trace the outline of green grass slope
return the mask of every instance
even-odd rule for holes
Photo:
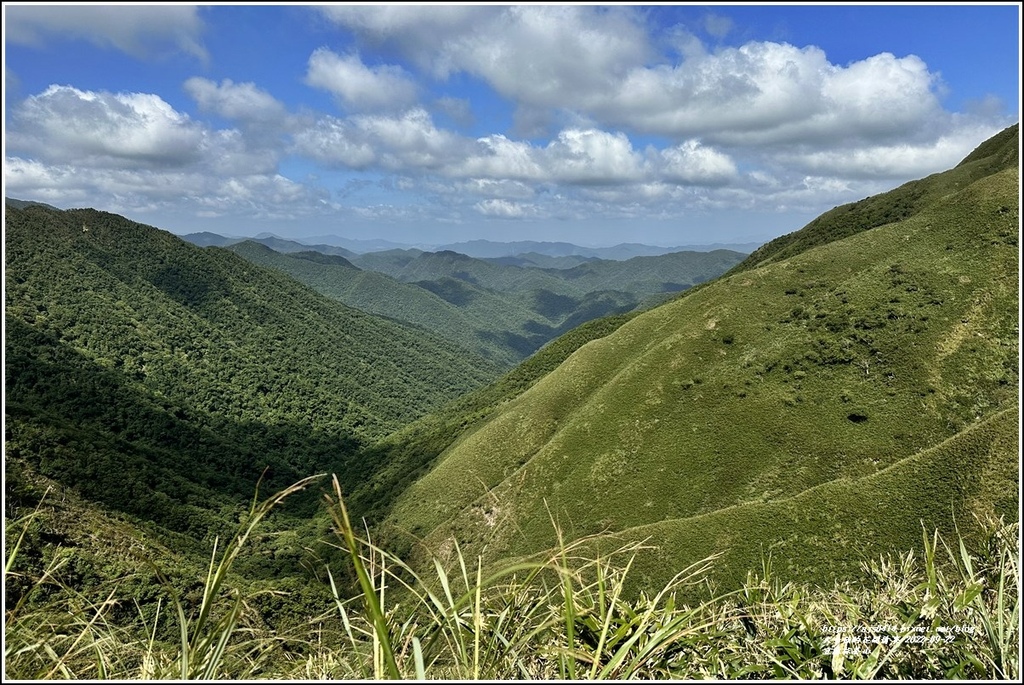
[[[374,523],[381,521],[396,498],[413,482],[427,471],[434,462],[463,432],[484,422],[498,412],[503,404],[512,400],[556,368],[575,351],[587,343],[610,334],[638,314],[631,312],[614,316],[602,317],[576,327],[546,345],[534,355],[495,381],[456,400],[369,447],[361,453],[359,459],[370,467],[374,477],[363,482],[351,493],[350,500]]]
[[[1015,404],[1018,390],[1018,284],[1019,171],[1011,167],[922,206],[908,219],[854,234],[719,280],[633,319],[610,335],[587,344],[482,425],[465,432],[426,475],[403,494],[393,510],[390,527],[443,552],[456,539],[470,557],[479,553],[492,560],[532,553],[555,544],[550,517],[557,519],[571,537],[650,526],[654,544],[662,544],[662,569],[679,569],[691,562],[692,547],[674,547],[668,531],[686,530],[674,524],[745,506],[751,515],[827,484],[886,482],[864,480],[925,452]],[[840,531],[813,520],[788,532],[807,553],[793,562],[811,577],[833,571],[840,539],[877,539],[897,545],[918,535],[919,522],[880,513],[870,521],[838,517]],[[926,479],[943,501],[943,516],[966,511],[956,474],[945,473]],[[1016,436],[997,451],[995,470],[1015,472]],[[768,547],[782,539],[749,523],[759,536],[744,544]],[[921,492],[891,493],[891,498],[920,499]],[[1015,513],[1005,498],[998,500],[1001,513]]]
[[[351,486],[367,475],[355,457],[361,444],[376,440],[497,375],[497,367],[419,328],[363,313],[324,297],[278,272],[256,266],[226,250],[197,248],[168,233],[110,214],[89,210],[54,211],[39,207],[6,207],[5,449],[8,456],[114,509],[157,522],[172,530],[200,533],[234,503],[249,499],[264,467],[270,467],[265,487],[282,487],[310,473],[333,468]]]

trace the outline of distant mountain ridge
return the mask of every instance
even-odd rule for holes
[[[201,246],[227,246],[250,240],[264,244],[281,252],[301,251],[310,249],[327,254],[338,254],[348,257],[365,254],[395,251],[410,251],[435,252],[450,251],[481,259],[500,259],[532,255],[553,258],[571,257],[620,261],[639,256],[656,256],[683,251],[704,252],[727,250],[749,254],[763,243],[722,243],[687,245],[672,247],[655,246],[637,243],[624,243],[610,247],[585,247],[566,242],[520,241],[500,242],[481,239],[442,245],[419,244],[415,245],[397,243],[385,240],[366,240],[350,239],[335,235],[324,235],[311,238],[288,239],[269,233],[262,233],[252,237],[229,237],[207,232],[181,235],[183,239]]]
[[[37,206],[56,211],[63,211],[58,208],[42,202],[21,200],[5,197],[5,205],[9,205],[19,209],[24,209],[30,206]]]
[[[286,239],[270,234],[263,234],[252,238],[226,237],[218,234],[207,232],[198,232],[179,236],[184,240],[200,247],[227,247],[248,241],[264,245],[278,252],[286,253],[314,251],[324,254],[341,256],[347,258],[357,256],[356,252],[335,245],[321,244],[310,244]]]
[[[742,253],[726,251],[677,253],[619,261],[584,258],[535,256],[510,265],[502,260],[477,259],[455,251],[386,250],[346,258],[311,252],[277,252],[263,240],[239,242],[227,247],[251,261],[280,270],[328,296],[365,311],[418,324],[508,368],[567,330],[597,317],[627,312],[656,302],[720,274],[742,259]],[[534,265],[538,263],[559,265],[546,268]]]
[[[498,242],[481,239],[438,246],[435,251],[449,250],[479,258],[497,258],[508,257],[531,253],[553,257],[577,256],[619,261],[641,256],[655,256],[684,251],[708,252],[720,249],[726,249],[738,252],[749,253],[758,247],[761,243],[693,245],[669,247],[662,247],[636,243],[623,243],[610,247],[585,247],[565,242],[527,241]]]

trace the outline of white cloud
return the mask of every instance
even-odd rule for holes
[[[731,18],[720,15],[710,13],[704,16],[703,21],[704,30],[710,35],[719,39],[723,38],[734,28],[734,24]]]
[[[367,135],[367,126],[346,121],[345,151],[356,145],[372,167],[398,170],[409,159],[417,169],[468,183],[467,192],[509,202],[518,200],[483,182],[519,184],[534,191],[531,206],[541,213],[550,199],[541,189],[564,194],[575,212],[590,204],[595,213],[646,202],[663,214],[691,207],[739,206],[768,211],[797,207],[809,211],[878,191],[880,177],[899,182],[951,167],[986,137],[1004,126],[998,101],[978,103],[973,121],[947,113],[940,104],[944,86],[939,75],[917,56],[882,53],[844,64],[833,64],[821,48],[757,40],[730,47],[710,47],[680,25],[654,37],[637,8],[577,6],[459,7],[343,7],[320,10],[331,20],[354,33],[361,44],[406,57],[424,73],[441,80],[459,73],[478,77],[509,101],[514,116],[511,131],[492,131],[472,141],[420,125],[412,128],[454,145],[447,151],[407,142],[390,151],[383,134]],[[693,29],[719,40],[736,32],[730,19],[708,12]],[[635,147],[636,133],[667,137],[671,143],[641,150]],[[671,54],[655,54],[655,37],[676,51]],[[410,150],[432,150],[418,161]]]
[[[174,109],[157,95],[141,93],[113,93],[84,91],[68,86],[53,85],[41,94],[28,97],[16,110],[14,126],[8,130],[8,148],[25,151],[42,159],[57,162],[96,165],[180,166],[198,161],[206,133],[202,127]]]
[[[531,185],[519,181],[505,180],[498,180],[482,178],[474,178],[458,183],[450,192],[467,193],[494,198],[517,200],[529,199],[535,196],[536,192]]]
[[[546,160],[549,175],[556,180],[572,183],[614,183],[638,180],[644,173],[642,156],[634,150],[627,136],[622,133],[613,133],[592,129],[586,130],[570,129],[561,132],[556,140],[551,142],[544,150],[542,157]]]
[[[390,44],[426,70],[441,78],[460,71],[480,76],[503,95],[523,105],[560,108],[566,101],[573,103],[612,87],[628,68],[643,64],[653,53],[638,13],[627,7],[548,6],[480,7],[417,7],[394,6],[388,7],[338,7],[322,10],[332,20],[352,30],[366,41]]]
[[[494,134],[478,139],[472,153],[459,161],[453,172],[455,176],[470,177],[509,179],[524,181],[540,181],[547,175],[535,156],[537,151],[527,143],[511,140],[500,134]]]
[[[51,37],[58,36],[85,39],[101,47],[117,49],[136,57],[152,57],[172,48],[205,60],[208,56],[199,38],[204,28],[197,7],[181,5],[10,5],[5,8],[5,38],[11,42],[38,47],[45,46]]]
[[[277,171],[280,143],[272,140],[255,143],[236,128],[214,129],[187,116],[155,94],[94,92],[56,84],[20,103],[14,110],[7,133],[5,184],[13,192],[62,206],[100,206],[111,211],[134,212],[195,210],[207,217],[222,213],[239,213],[254,217],[285,216],[306,211],[299,203],[311,206],[321,199],[323,193],[283,177]],[[248,101],[262,106],[262,115],[273,109],[270,98],[249,84],[237,87],[229,83],[218,86],[202,79],[190,81],[189,87],[202,100],[226,113]]]
[[[384,40],[393,37],[409,38],[414,34],[438,36],[449,32],[460,33],[469,29],[485,15],[493,13],[489,8],[457,5],[438,6],[416,5],[388,5],[368,6],[335,4],[315,8],[333,22],[359,31],[368,37]]]
[[[324,203],[326,193],[297,183],[277,174],[258,174],[220,176],[201,170],[102,168],[83,173],[82,167],[57,164],[53,165],[19,157],[6,157],[4,167],[5,183],[10,194],[50,202],[58,206],[92,206],[120,212],[149,212],[161,210],[185,214],[192,211],[207,217],[238,214],[261,218],[288,218],[314,212]]]
[[[369,6],[334,4],[316,8],[320,13],[335,24],[353,30],[367,43],[376,47],[385,46],[399,51],[425,71],[447,74],[451,68],[448,58],[443,54],[443,46],[465,34],[473,32],[503,11],[497,7],[456,5],[437,6],[415,5],[383,5]]]
[[[478,76],[514,104],[514,132],[529,138],[545,135],[561,112],[576,113],[596,128],[634,131],[719,146],[822,146],[855,140],[865,150],[931,131],[943,112],[938,98],[943,84],[919,57],[882,53],[843,66],[832,64],[821,48],[766,41],[708,51],[699,39],[677,26],[670,33],[681,56],[673,62],[657,57],[641,13],[630,7],[550,6],[413,8],[341,7],[321,10],[332,20],[356,33],[362,40],[395,49],[438,78],[459,72]],[[702,30],[721,39],[734,29],[730,19],[709,12],[701,21]]]
[[[487,216],[512,219],[521,218],[535,214],[534,208],[530,205],[525,204],[502,199],[491,199],[478,202],[473,207],[480,213]]]
[[[356,168],[380,167],[391,171],[440,170],[448,167],[464,156],[472,141],[435,126],[429,114],[421,108],[414,108],[399,115],[359,115],[344,119],[325,117],[303,130],[296,132],[294,151],[333,166]]]
[[[603,100],[593,102],[590,112],[597,120],[668,136],[699,137],[711,143],[734,145],[787,145],[803,142],[832,145],[836,140],[856,139],[869,144],[917,134],[943,112],[935,91],[940,82],[915,55],[899,58],[886,52],[842,67],[831,64],[821,49],[768,42],[754,42],[687,59],[674,66],[639,67],[631,71],[619,88]]]
[[[286,115],[285,106],[264,90],[251,83],[235,83],[229,79],[222,80],[220,84],[205,78],[194,77],[187,80],[184,85],[186,91],[196,102],[203,111],[214,113],[224,118],[248,122],[273,123],[282,121]]]
[[[363,139],[349,122],[332,117],[327,117],[317,121],[311,126],[296,132],[294,139],[293,152],[330,166],[339,166],[357,169],[367,168],[376,163],[378,159],[377,152],[368,140]]]
[[[356,54],[340,56],[326,48],[319,48],[310,55],[305,81],[308,85],[326,90],[334,94],[344,108],[350,111],[368,111],[401,109],[415,103],[417,98],[417,86],[402,68],[390,65],[367,67]]]
[[[953,167],[965,157],[982,141],[997,133],[1003,127],[980,124],[966,124],[955,128],[933,140],[919,142],[909,141],[884,145],[860,146],[852,148],[840,146],[830,149],[822,149],[781,153],[773,157],[776,163],[815,174],[827,174],[845,178],[866,180],[919,178],[935,172]]]
[[[215,175],[266,174],[276,171],[280,143],[262,136],[256,143],[235,129],[214,130],[178,111],[157,95],[144,93],[117,93],[84,91],[68,86],[54,86],[21,102],[14,112],[12,125],[8,131],[8,150],[54,165],[76,165],[83,168],[174,169],[204,170]],[[193,89],[204,90],[205,95],[245,92],[249,89],[205,89],[209,82],[192,82]],[[216,103],[223,107],[226,101]]]
[[[702,145],[696,140],[690,140],[676,146],[660,151],[661,177],[665,180],[687,184],[704,185],[715,185],[727,183],[735,179],[738,172],[735,164],[729,156],[719,151]]]

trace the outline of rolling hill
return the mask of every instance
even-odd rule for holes
[[[520,393],[465,420],[465,427],[426,473],[399,497],[388,520],[388,536],[446,555],[457,541],[467,559],[479,554],[491,562],[536,553],[555,545],[554,518],[569,539],[606,531],[624,539],[648,539],[660,549],[638,560],[643,579],[657,584],[710,551],[725,552],[715,577],[728,585],[774,549],[787,567],[787,578],[820,582],[855,572],[862,558],[919,544],[922,526],[970,532],[974,515],[1018,517],[1019,179],[1016,126],[982,145],[957,168],[826,214],[800,231],[768,244],[726,276],[638,316],[582,346]]]

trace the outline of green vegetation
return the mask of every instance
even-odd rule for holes
[[[278,488],[326,467],[338,472],[348,487],[368,476],[358,449],[496,376],[496,367],[418,328],[365,314],[326,298],[272,270],[258,268],[224,249],[198,249],[162,231],[94,210],[56,211],[34,206],[6,211],[5,465],[8,491],[23,503],[39,494],[29,487],[21,496],[18,474],[32,472],[76,488],[91,501],[199,540],[224,528],[263,473],[268,487]]]
[[[353,527],[336,480],[327,501],[339,547],[345,550],[362,592],[343,599],[330,575],[334,597],[303,624],[282,632],[262,625],[247,596],[225,581],[255,527],[288,490],[253,508],[221,554],[215,549],[195,606],[187,610],[176,586],[161,575],[161,586],[172,598],[166,611],[119,621],[113,616],[125,595],[116,584],[102,602],[87,602],[62,581],[62,567],[54,562],[35,578],[15,572],[23,537],[12,539],[5,567],[5,585],[18,580],[25,589],[5,613],[5,677],[18,679],[93,678],[448,679],[816,678],[1013,679],[1019,678],[1019,527],[989,524],[982,544],[975,548],[925,532],[916,551],[866,561],[856,583],[843,583],[826,590],[782,581],[768,556],[760,573],[750,572],[736,592],[708,593],[702,581],[717,559],[701,559],[666,582],[633,599],[624,591],[640,546],[628,543],[597,559],[581,551],[587,541],[561,545],[552,554],[485,574],[480,561],[455,550],[458,564],[451,575],[436,561],[429,575],[418,575],[404,561],[371,543]],[[703,588],[698,602],[682,602],[679,592]],[[31,522],[32,515],[13,523],[11,533],[19,536]]]
[[[504,302],[499,295],[474,289],[481,297],[472,307],[463,307],[431,289],[408,283],[404,283],[384,274],[360,269],[350,263],[310,258],[311,253],[297,253],[283,254],[254,242],[247,241],[228,248],[253,263],[279,270],[326,296],[367,312],[400,320],[422,326],[466,349],[491,359],[502,367],[508,367],[520,358],[520,353],[504,345],[496,344],[494,339],[509,326],[509,318],[526,320],[531,314],[509,302]]]
[[[550,340],[590,320],[655,304],[667,293],[679,292],[716,276],[738,262],[743,255],[723,249],[708,253],[683,252],[653,257],[639,257],[620,262],[604,260],[576,260],[571,268],[542,268],[500,260],[480,260],[450,251],[431,253],[414,250],[394,250],[344,258],[317,256],[318,252],[273,251],[264,244],[246,240],[228,248],[252,262],[280,270],[325,295],[365,311],[420,325],[507,368],[529,356]]]
[[[631,320],[613,333],[580,348],[559,367],[460,436],[397,501],[384,534],[398,550],[413,544],[443,558],[456,541],[467,554],[495,563],[555,547],[548,510],[572,539],[608,531],[630,539],[650,537],[660,553],[638,560],[644,587],[664,582],[675,570],[713,552],[726,552],[714,580],[733,588],[763,548],[780,547],[788,560],[787,577],[821,583],[848,576],[862,559],[849,556],[851,548],[870,555],[903,548],[916,537],[920,523],[949,532],[957,520],[970,538],[969,513],[981,506],[1015,519],[1018,505],[1016,410],[1018,387],[1018,170],[1012,166],[935,199],[908,219],[854,234],[718,280]],[[926,189],[946,187],[950,179],[938,175]],[[970,163],[948,172],[956,178]]]
[[[513,399],[556,368],[575,351],[587,343],[606,336],[634,317],[636,312],[594,320],[577,327],[548,344],[527,360],[494,382],[454,401],[369,447],[361,454],[361,460],[369,466],[373,476],[355,488],[350,499],[354,507],[375,524],[382,520],[398,496],[415,480],[426,473],[436,458],[462,435],[469,432],[495,414],[504,403]],[[396,550],[405,549],[401,540],[395,540]]]

